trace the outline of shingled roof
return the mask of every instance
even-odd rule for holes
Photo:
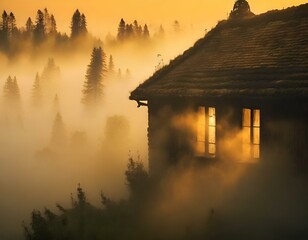
[[[308,3],[297,7],[293,7],[283,10],[275,10],[246,19],[230,19],[221,22],[203,38],[197,41],[194,46],[172,61],[166,66],[158,71],[151,77],[131,92],[130,99],[135,100],[146,100],[163,97],[191,97],[204,98],[239,97],[308,97]]]

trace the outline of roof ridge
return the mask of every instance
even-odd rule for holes
[[[197,40],[194,45],[172,60],[165,66],[154,73],[144,82],[138,86],[135,90],[131,92],[130,99],[135,99],[138,94],[139,96],[139,91],[151,85],[161,78],[163,77],[183,63],[185,66],[185,61],[196,54],[198,54],[200,49],[202,50],[205,45],[211,42],[213,37],[217,36],[219,34],[224,30],[233,29],[244,27],[248,27],[250,28],[256,26],[264,26],[268,25],[273,22],[281,22],[281,21],[290,23],[295,20],[297,21],[303,18],[307,18],[308,7],[308,3],[300,5],[291,7],[281,10],[273,10],[257,15],[244,19],[234,19],[222,20],[203,37]]]

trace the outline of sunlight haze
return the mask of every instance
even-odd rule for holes
[[[234,0],[218,1],[199,0],[183,1],[184,0],[176,1],[152,0],[143,1],[137,0],[123,1],[125,0],[105,1],[90,0],[86,1],[79,0],[69,1],[60,1],[48,0],[44,1],[38,0],[25,1],[17,0],[4,0],[0,5],[0,9],[5,9],[9,12],[13,11],[17,19],[17,24],[19,27],[24,26],[28,17],[35,19],[37,9],[41,9],[48,8],[49,12],[54,14],[57,21],[58,31],[69,33],[70,22],[72,14],[77,8],[87,16],[88,28],[95,36],[103,37],[109,32],[115,33],[119,20],[123,18],[130,22],[136,19],[143,23],[147,23],[151,25],[159,26],[160,24],[169,25],[176,19],[187,27],[201,28],[205,29],[214,27],[219,20],[226,19],[233,6]],[[265,1],[250,0],[249,2],[251,9],[256,15],[274,9],[280,9],[305,3],[308,1],[302,0],[287,0],[283,1],[279,0]]]

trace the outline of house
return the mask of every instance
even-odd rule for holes
[[[203,38],[197,41],[195,45],[176,58],[131,92],[130,99],[138,102],[138,106],[146,105],[148,109],[148,126],[149,168],[152,173],[159,173],[169,165],[189,159],[206,162],[216,162],[221,160],[255,164],[270,164],[291,163],[302,168],[308,166],[308,4],[281,10],[276,10],[255,16],[251,11],[246,0],[237,0],[228,20],[222,21]]]

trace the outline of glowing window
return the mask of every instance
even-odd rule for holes
[[[196,154],[199,156],[215,157],[216,151],[216,117],[215,108],[210,107],[208,108],[204,107],[200,107],[198,108],[197,119],[197,137]]]
[[[254,161],[260,158],[260,110],[258,109],[250,110],[252,109],[243,109],[242,120],[242,137],[243,149],[242,153],[243,155],[243,159],[246,160]]]

